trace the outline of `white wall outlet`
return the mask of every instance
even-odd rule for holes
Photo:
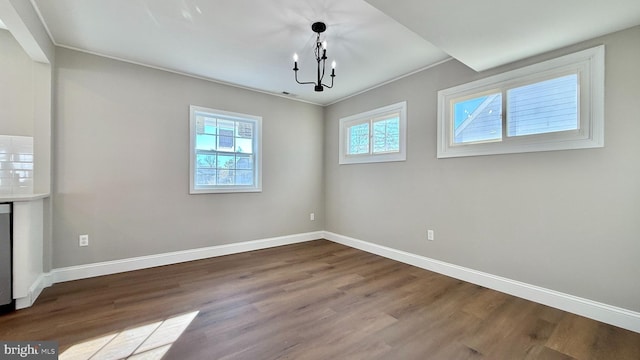
[[[315,219],[315,215],[314,213],[310,213],[310,217],[309,215],[310,221],[314,221]]]
[[[434,230],[429,229],[428,231],[427,229],[427,238],[429,241],[433,241],[434,239]]]
[[[79,245],[80,247],[89,246],[89,235],[85,234],[86,235],[80,235],[79,238]]]

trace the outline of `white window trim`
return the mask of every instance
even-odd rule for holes
[[[190,176],[189,184],[190,188],[190,194],[232,193],[245,192],[262,192],[262,117],[258,116],[232,112],[191,105],[190,108],[190,164],[189,168]],[[195,188],[196,132],[196,112],[202,112],[214,114],[226,118],[234,120],[250,120],[255,122],[253,150],[255,171],[254,176],[254,186],[231,185],[216,185],[209,188],[199,189]]]
[[[339,164],[347,164],[370,163],[383,162],[406,161],[406,140],[407,118],[407,103],[404,101],[340,119],[339,126]],[[390,113],[399,113],[399,152],[375,153],[351,155],[347,154],[348,142],[348,127],[356,124],[369,122]]]
[[[490,77],[447,89],[438,91],[437,157],[442,158],[500,154],[591,148],[604,147],[604,98],[605,56],[604,45],[596,47]],[[579,73],[579,83],[579,130],[511,137],[495,142],[460,144],[452,144],[453,139],[452,100],[458,99],[491,90],[512,88],[560,76],[569,73]]]

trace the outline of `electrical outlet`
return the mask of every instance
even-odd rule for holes
[[[434,230],[429,229],[428,231],[427,229],[427,238],[429,241],[433,241],[434,239]]]
[[[310,213],[310,217],[309,215],[310,221],[314,221],[315,219],[315,215],[314,213]]]
[[[89,235],[85,234],[86,235],[80,235],[79,238],[79,246],[82,247],[89,246]]]

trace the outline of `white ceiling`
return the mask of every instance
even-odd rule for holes
[[[328,104],[453,57],[479,71],[640,24],[640,0],[487,0],[483,1],[461,0],[261,0],[32,0],[57,45],[275,94],[290,92],[294,98],[319,104]],[[300,80],[314,81],[316,67],[312,47],[316,38],[309,26],[316,21],[327,22],[328,59],[337,61],[335,87],[320,93],[313,92],[313,85],[297,85],[294,80],[292,53],[299,53]]]
[[[640,0],[487,0],[483,1],[463,0],[393,0],[365,0],[403,24],[447,53],[478,72],[617,31],[632,27],[640,24]]]
[[[36,4],[56,44],[135,62],[274,93],[289,92],[301,99],[320,104],[326,104],[446,58],[447,55],[414,33],[362,0],[163,0],[35,0]],[[315,35],[311,30],[311,24],[318,20],[326,22],[329,61],[337,61],[335,87],[316,94],[312,85],[295,84],[292,57],[295,51],[299,54],[300,81],[313,80],[317,69],[312,47],[315,43]]]

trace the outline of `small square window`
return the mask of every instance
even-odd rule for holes
[[[502,139],[502,93],[489,93],[489,94],[469,99],[453,100],[453,144],[463,144],[494,141],[498,141]]]
[[[400,123],[399,114],[392,114],[391,116],[378,120],[373,120],[373,129],[372,133],[373,141],[372,150],[373,154],[392,153],[396,153],[400,151],[400,146],[399,142],[400,138]]]
[[[406,161],[406,101],[374,110],[340,119],[339,135],[340,139],[339,154],[339,164],[346,164],[397,161]]]
[[[358,124],[348,127],[348,154],[351,155],[369,154],[369,142],[370,138],[369,133],[369,122],[366,123]]]

